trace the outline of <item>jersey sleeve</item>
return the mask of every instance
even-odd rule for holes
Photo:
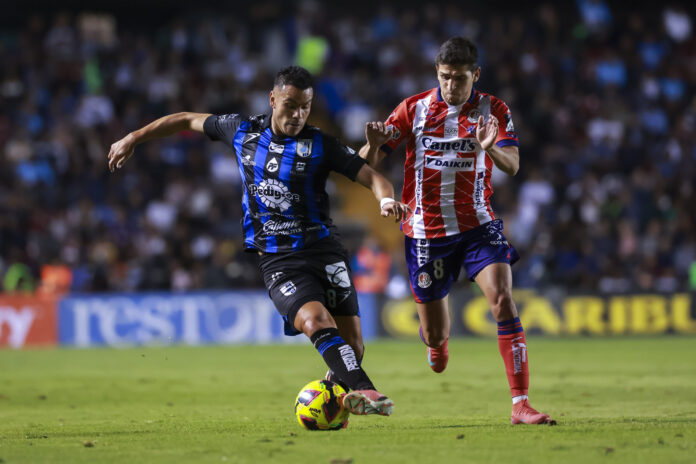
[[[403,100],[396,108],[387,119],[385,124],[392,127],[392,138],[384,144],[380,149],[389,155],[410,133],[412,128],[412,122],[409,117],[406,100]]]
[[[351,148],[341,143],[335,138],[324,134],[323,139],[325,157],[331,170],[338,172],[355,182],[356,176],[362,167],[367,162],[362,158]]]
[[[204,132],[212,141],[221,141],[230,146],[233,145],[235,134],[240,125],[242,120],[242,116],[238,114],[226,114],[224,115],[210,115],[204,122]]]
[[[509,108],[502,100],[496,100],[493,105],[492,113],[497,118],[499,127],[498,134],[495,144],[500,147],[511,146],[519,147],[519,142],[517,137]]]

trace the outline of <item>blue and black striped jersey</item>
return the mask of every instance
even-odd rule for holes
[[[350,148],[313,126],[305,126],[296,137],[284,137],[273,134],[270,125],[270,115],[247,117],[235,114],[209,116],[204,123],[204,133],[213,140],[219,140],[232,148],[236,156],[243,185],[243,207],[244,215],[242,222],[245,238],[245,248],[270,253],[288,252],[301,249],[331,234],[334,226],[329,216],[329,199],[325,189],[326,181],[330,171],[337,171],[353,181],[365,162]]]

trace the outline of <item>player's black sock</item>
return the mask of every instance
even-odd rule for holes
[[[356,390],[368,389],[372,390],[376,389],[367,375],[361,367],[351,346],[341,338],[336,328],[325,328],[317,331],[310,338],[315,347],[324,358],[325,362],[334,374],[347,386],[351,389]]]
[[[330,368],[326,378],[331,381],[340,385],[347,393],[350,389]],[[363,351],[363,355],[358,358],[358,363],[361,367],[362,365],[362,360],[364,356],[364,352]]]

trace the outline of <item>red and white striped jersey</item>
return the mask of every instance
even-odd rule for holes
[[[419,239],[444,237],[464,232],[495,219],[489,199],[493,191],[491,184],[491,174],[494,163],[477,141],[475,132],[479,115],[483,115],[486,122],[492,113],[499,121],[499,132],[495,143],[499,146],[519,146],[509,109],[503,101],[491,95],[474,90],[466,102],[457,106],[448,105],[442,98],[438,87],[406,99],[400,103],[385,123],[393,128],[392,138],[380,148],[388,154],[403,141],[407,140],[402,199],[414,212],[409,221],[402,224],[403,231],[407,236]]]

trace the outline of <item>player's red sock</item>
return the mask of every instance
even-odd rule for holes
[[[509,384],[512,396],[514,397],[527,394],[529,383],[529,375],[525,334],[518,317],[510,320],[502,322],[498,322],[498,343],[500,352],[505,364]]]

